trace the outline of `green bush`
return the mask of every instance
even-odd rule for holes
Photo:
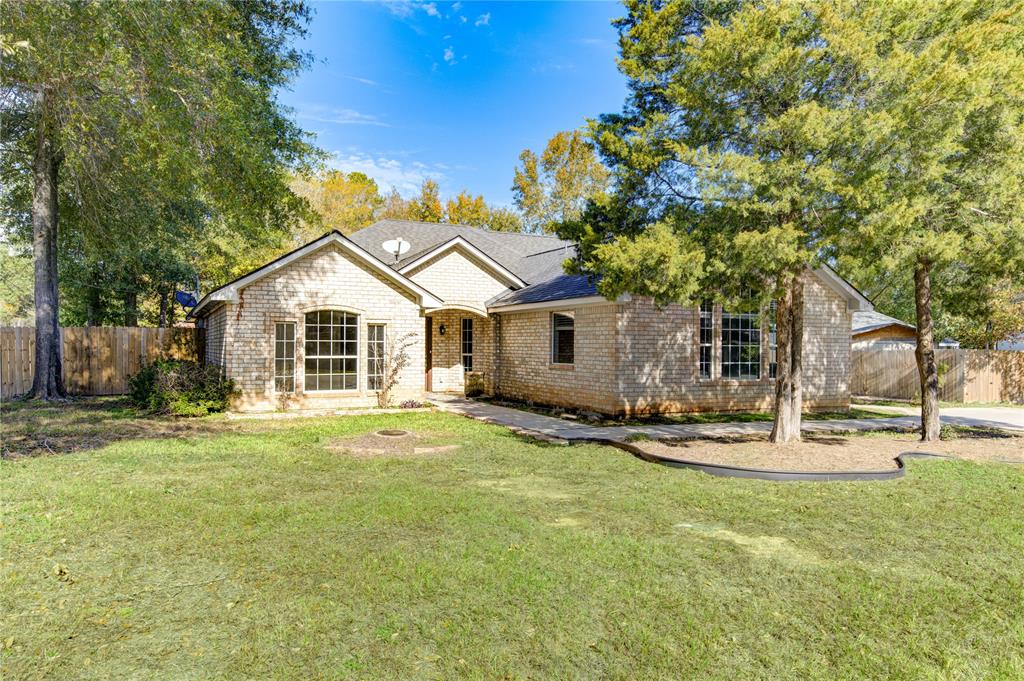
[[[218,367],[180,360],[156,360],[129,379],[129,398],[136,407],[152,413],[171,414],[182,416],[204,416],[210,413],[224,411],[227,407],[230,396],[235,392],[233,380],[223,378]]]

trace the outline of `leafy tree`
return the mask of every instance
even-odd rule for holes
[[[524,232],[524,224],[522,219],[516,211],[502,207],[492,208],[488,211],[486,226],[490,231],[505,232]]]
[[[292,39],[303,34],[310,14],[304,3],[288,0],[170,3],[147,0],[119,5],[115,12],[104,2],[59,3],[12,0],[0,6],[5,34],[0,72],[3,155],[1,174],[31,188],[29,209],[34,247],[34,297],[36,324],[36,371],[31,396],[49,399],[64,395],[58,343],[58,246],[64,233],[85,235],[86,246],[101,238],[128,253],[141,242],[137,234],[172,233],[180,223],[161,219],[178,204],[202,201],[205,222],[235,236],[235,242],[270,243],[301,215],[303,203],[289,191],[287,167],[301,165],[316,152],[279,104],[274,92],[308,63],[308,57],[290,47]]]
[[[740,311],[757,311],[777,300],[777,369],[773,442],[800,439],[804,290],[808,269],[820,262],[820,240],[840,227],[845,213],[837,209],[850,194],[849,177],[840,172],[843,151],[858,117],[851,104],[858,88],[857,30],[828,3],[712,3],[628,0],[626,17],[618,21],[621,49],[620,68],[628,77],[631,94],[623,114],[605,116],[591,124],[591,133],[614,176],[614,195],[593,202],[583,220],[562,225],[558,232],[581,243],[576,270],[601,274],[599,290],[610,298],[625,292],[652,296],[656,302],[694,305],[705,296]]]
[[[522,215],[524,223],[531,232],[550,231],[555,223],[578,219],[587,201],[603,192],[607,188],[609,173],[599,160],[592,146],[579,130],[559,132],[550,139],[540,157],[527,148],[519,155],[521,166],[516,168],[512,189],[515,203]]]
[[[417,219],[417,212],[413,201],[406,200],[399,193],[397,189],[393,187],[389,193],[384,197],[383,202],[378,212],[378,219],[385,219],[413,220]]]
[[[451,198],[446,201],[446,222],[479,227],[488,224],[490,211],[482,195],[473,196],[463,189],[455,198]]]
[[[1024,96],[1024,6],[1013,1],[929,3],[926,11],[908,4],[888,11],[866,8],[859,15],[871,54],[865,78],[872,84],[862,101],[865,119],[879,121],[858,149],[872,163],[862,182],[856,222],[835,241],[836,250],[895,285],[896,292],[912,291],[917,331],[917,356],[922,398],[922,440],[939,439],[938,382],[934,335],[936,305],[951,315],[988,321],[986,311],[1006,298],[1006,283],[1024,279]]]
[[[415,216],[413,219],[425,222],[442,222],[444,218],[444,211],[439,194],[439,187],[437,182],[428,178],[422,184],[420,195],[411,202],[411,212]]]
[[[375,180],[360,172],[346,173],[332,169],[324,174],[305,177],[297,176],[292,180],[291,187],[294,192],[308,201],[317,219],[310,220],[294,236],[299,243],[303,243],[330,229],[336,229],[345,234],[350,234],[374,222],[378,210],[384,202]]]
[[[28,321],[33,305],[32,272],[32,260],[30,254],[15,246],[0,241],[0,326]]]

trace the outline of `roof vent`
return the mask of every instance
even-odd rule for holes
[[[411,244],[400,237],[385,241],[382,244],[383,250],[393,255],[396,263],[400,258],[400,257],[409,251]]]

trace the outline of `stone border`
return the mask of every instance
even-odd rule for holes
[[[672,467],[696,470],[715,476],[753,479],[784,482],[794,481],[815,482],[846,481],[870,481],[891,480],[904,477],[906,470],[905,458],[926,458],[955,459],[956,457],[940,454],[924,452],[903,452],[896,457],[897,469],[883,471],[790,471],[741,467],[659,456],[652,454],[633,444],[612,440],[596,439],[589,441],[615,447],[631,453],[645,461]]]

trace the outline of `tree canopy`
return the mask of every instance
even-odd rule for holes
[[[521,213],[524,224],[529,231],[538,232],[550,231],[556,223],[578,219],[587,201],[600,195],[607,187],[609,174],[598,158],[591,144],[579,130],[559,132],[550,139],[540,157],[528,148],[520,154],[520,166],[516,168],[512,187],[515,204]]]

